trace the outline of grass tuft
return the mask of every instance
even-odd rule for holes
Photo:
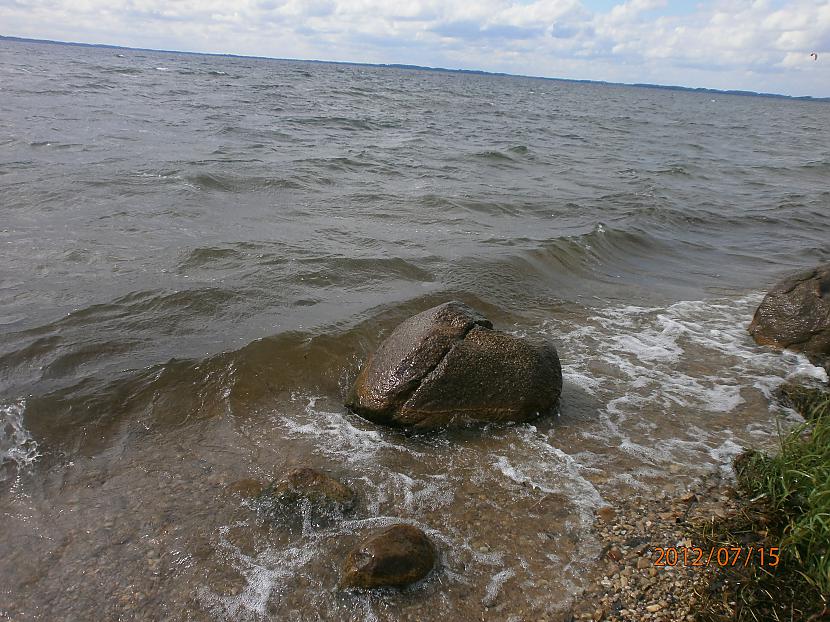
[[[701,537],[712,546],[749,546],[780,547],[780,563],[775,567],[754,565],[744,568],[725,568],[713,574],[707,593],[701,595],[703,606],[698,615],[699,620],[708,622],[731,620],[739,622],[784,621],[788,622],[830,620],[830,395],[825,391],[802,387],[786,387],[781,394],[787,403],[801,412],[806,421],[781,437],[780,450],[773,456],[751,450],[744,453],[734,461],[739,491],[744,502],[740,511],[722,520],[703,527]]]

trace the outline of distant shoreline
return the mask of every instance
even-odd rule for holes
[[[7,41],[25,43],[49,44],[95,48],[149,52],[155,52],[204,56],[284,61],[369,67],[390,68],[473,75],[482,75],[524,78],[560,82],[641,88],[710,94],[773,98],[799,101],[830,102],[830,97],[796,96],[741,90],[728,90],[699,87],[690,87],[643,83],[630,83],[568,78],[561,78],[464,69],[455,69],[395,63],[373,63],[274,57],[223,53],[200,52],[146,48],[138,48],[108,44],[83,43],[0,35],[0,41]]]

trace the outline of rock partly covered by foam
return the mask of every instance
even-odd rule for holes
[[[406,524],[397,524],[369,536],[361,541],[347,556],[342,569],[341,585],[346,588],[358,588],[401,587],[418,581],[426,577],[435,565],[436,555],[434,546],[422,530]]]
[[[322,513],[339,512],[352,508],[356,499],[355,493],[348,487],[332,477],[310,468],[295,468],[288,472],[281,478],[273,482],[259,495],[260,503],[266,509],[281,511],[295,510],[305,501],[309,502],[313,511]]]
[[[242,499],[246,499],[255,498],[262,494],[265,487],[260,481],[250,478],[245,478],[233,482],[225,487],[226,492]]]
[[[792,275],[779,282],[765,297],[756,311],[749,328],[750,333],[758,344],[790,349],[802,352],[815,361],[826,362],[830,356],[830,262],[813,269]]]
[[[429,309],[406,320],[395,329],[363,367],[347,401],[347,406],[359,415],[378,423],[419,428],[430,428],[471,421],[482,422],[521,422],[549,412],[556,406],[561,392],[562,378],[560,363],[555,347],[546,341],[518,337],[494,330],[490,321],[461,302],[452,301]]]

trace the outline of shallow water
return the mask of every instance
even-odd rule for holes
[[[591,574],[599,549],[590,529],[595,509],[635,495],[646,498],[727,466],[741,445],[771,446],[794,415],[769,404],[769,393],[788,376],[822,374],[801,358],[755,346],[744,330],[765,288],[784,271],[828,260],[830,137],[827,104],[383,68],[142,52],[0,42],[0,255],[0,514],[0,617],[15,620],[140,619],[277,620],[559,619]],[[525,425],[414,436],[375,427],[343,409],[343,396],[364,358],[402,318],[454,297],[476,306],[505,331],[549,336],[561,351],[565,381],[560,415]],[[428,580],[404,592],[350,593],[336,589],[340,561],[359,534],[396,520],[425,528],[439,546],[442,565]],[[268,524],[227,486],[246,477],[265,481],[296,464],[324,469],[354,486],[362,500],[354,511],[329,523]]]

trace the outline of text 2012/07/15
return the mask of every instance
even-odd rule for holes
[[[701,566],[716,565],[721,567],[742,565],[748,567],[754,558],[760,566],[775,567],[780,563],[779,547],[712,547],[708,551],[702,548],[680,546],[682,547],[654,548],[657,558],[654,563],[655,566]]]

